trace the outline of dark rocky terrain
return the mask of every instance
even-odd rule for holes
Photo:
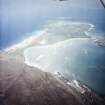
[[[76,86],[72,81],[69,81],[64,78],[59,74],[58,76],[47,72],[44,72],[36,68],[31,67],[21,62],[15,60],[11,58],[4,56],[0,56],[0,105],[105,105],[105,104],[104,100],[89,89],[88,88],[83,86],[83,85]],[[81,89],[85,90],[81,93]]]

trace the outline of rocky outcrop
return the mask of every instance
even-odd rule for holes
[[[105,37],[100,37],[102,38],[95,38],[94,40],[95,44],[99,45],[97,46],[101,46],[105,47]]]

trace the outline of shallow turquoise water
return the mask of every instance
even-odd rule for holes
[[[105,58],[104,60],[105,54],[105,48],[97,46],[91,43],[91,41],[78,40],[74,39],[71,41],[65,42],[59,45],[59,44],[54,46],[44,47],[36,47],[30,48],[26,50],[26,56],[28,61],[29,59],[30,65],[34,65],[42,69],[43,71],[43,68],[46,72],[46,70],[50,72],[60,72],[66,77],[69,79],[70,78],[77,79],[81,81],[98,92],[105,95]],[[37,60],[38,58],[38,56],[40,56],[39,60]],[[56,53],[55,51],[56,48]],[[34,53],[37,52],[39,53]]]

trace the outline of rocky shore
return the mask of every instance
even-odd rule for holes
[[[100,37],[102,38],[95,38],[94,41],[96,45],[105,47],[105,37]]]

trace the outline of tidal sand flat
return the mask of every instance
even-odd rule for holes
[[[89,38],[91,37],[87,34],[89,33],[93,33],[95,29],[94,25],[88,23],[74,22],[66,21],[62,20],[62,21],[60,20],[56,20],[58,21],[51,21],[46,24],[48,25],[45,25],[43,29],[39,31],[30,33],[30,36],[32,37],[27,38],[23,41],[18,44],[12,46],[8,48],[4,49],[4,54],[5,52],[7,53],[11,56],[13,57],[13,55],[15,59],[18,59],[24,61],[24,57],[23,53],[25,49],[33,46],[44,45],[52,44],[57,43],[57,42],[66,40],[74,38]]]

